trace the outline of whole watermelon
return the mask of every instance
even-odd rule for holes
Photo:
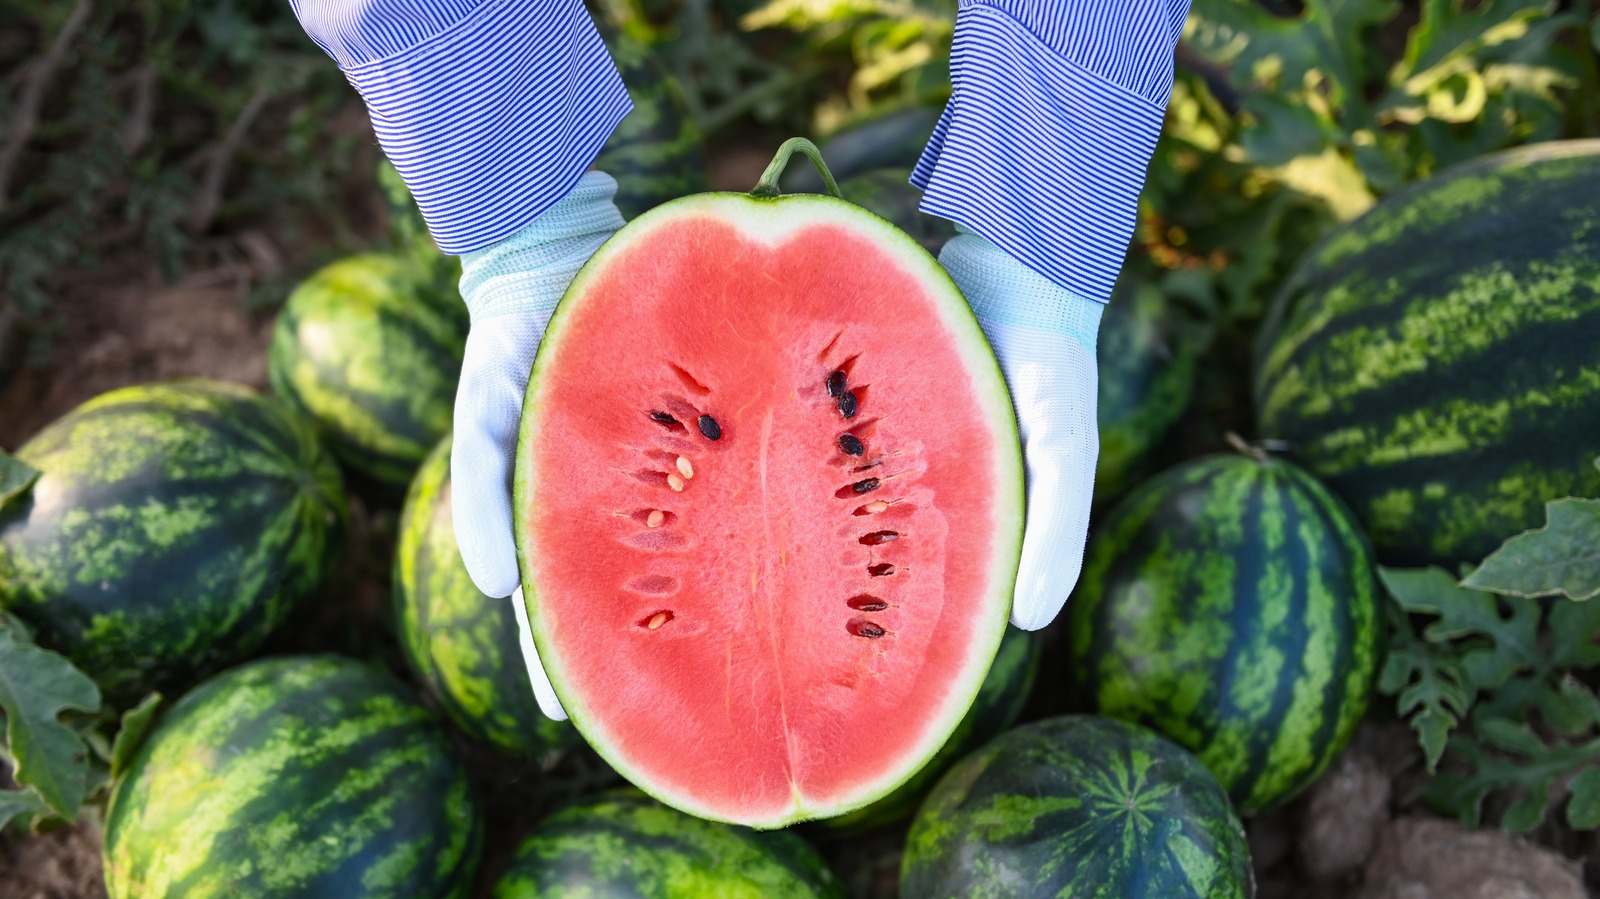
[[[520,846],[512,863],[493,888],[492,899],[538,899],[542,897],[601,897],[621,899],[844,899],[841,885],[822,859],[800,838],[786,831],[761,832],[693,817],[660,804],[633,790],[611,792],[564,809],[544,821]]]
[[[915,899],[1249,899],[1254,887],[1245,835],[1224,791],[1193,755],[1145,728],[1098,717],[1066,716],[1041,721],[1009,731],[961,761],[940,782],[918,812],[908,835],[901,876],[901,896]]]
[[[124,388],[94,398],[51,424],[18,450],[17,457],[43,473],[30,493],[0,507],[0,603],[35,625],[46,643],[62,650],[117,701],[150,689],[179,689],[255,650],[323,580],[341,551],[348,516],[341,474],[307,422],[243,386],[191,379]]]
[[[1125,272],[1104,312],[1099,333],[1099,375],[1097,412],[1100,440],[1095,482],[1095,502],[1100,503],[1115,499],[1133,485],[1153,451],[1188,409],[1194,393],[1202,342],[1196,328],[1186,325],[1172,301],[1147,280]]]
[[[956,234],[955,223],[921,212],[918,206],[923,192],[909,183],[910,169],[875,169],[838,183],[844,199],[861,206],[886,219],[911,236],[932,254],[937,255],[945,243]]]
[[[336,656],[293,656],[263,660],[230,670],[202,684],[169,708],[117,780],[107,809],[103,853],[107,891],[111,899],[278,899],[456,899],[467,895],[480,852],[482,832],[473,791],[443,729],[399,681],[364,664]]]
[[[1600,475],[1592,463],[1600,444],[1600,358],[1593,349],[1600,334],[1600,140],[1540,145],[1486,157],[1392,197],[1330,236],[1299,265],[1275,303],[1259,352],[1254,391],[1262,436],[1288,441],[1301,461],[1353,507],[1384,563],[1395,565],[1476,562],[1516,532],[1542,524],[1545,501],[1569,495],[1600,496]]]
[[[1319,776],[1352,735],[1366,708],[1383,633],[1371,553],[1348,510],[1314,479],[1286,462],[1235,455],[1219,455],[1184,463],[1140,487],[1113,511],[1089,546],[1080,583],[1069,606],[1069,642],[1076,693],[1089,698],[1101,714],[1145,723],[1194,752],[1229,792],[1236,807],[1245,814],[1282,802]]]
[[[707,190],[708,170],[699,129],[689,112],[677,80],[645,44],[619,32],[607,36],[607,43],[635,108],[614,130],[594,164],[619,182],[615,202],[624,217],[631,219],[663,202]]]
[[[1041,640],[1039,634],[1008,626],[995,657],[972,705],[946,743],[927,764],[890,795],[857,811],[817,821],[815,826],[832,837],[851,836],[872,828],[899,821],[910,816],[939,777],[963,756],[1011,726],[1023,710],[1039,669]]]
[[[468,327],[466,310],[448,279],[414,259],[373,254],[350,257],[318,270],[292,293],[278,317],[269,351],[269,373],[275,393],[311,417],[340,460],[354,471],[387,485],[404,486],[424,457],[451,426],[453,403]]]
[[[492,599],[476,589],[462,561],[453,528],[450,481],[450,437],[445,438],[423,464],[410,487],[400,522],[393,580],[400,641],[410,665],[455,724],[471,736],[513,754],[546,758],[579,741],[577,731],[566,721],[555,721],[541,714],[530,688],[510,599]]]

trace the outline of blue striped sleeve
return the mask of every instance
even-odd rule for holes
[[[951,60],[953,94],[911,179],[924,193],[921,209],[972,228],[1066,291],[1099,302],[1108,301],[1136,223],[1138,198],[1160,129],[1172,83],[1173,55],[1190,0],[961,0]]]
[[[437,243],[445,252],[461,254],[481,249],[519,230],[567,194],[592,163],[612,131],[632,107],[617,70],[581,0],[289,0],[306,33],[336,61],[365,102],[380,144],[411,190]]]

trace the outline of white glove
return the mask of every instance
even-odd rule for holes
[[[968,299],[995,352],[1009,386],[1018,417],[1027,481],[1027,509],[1022,552],[1011,616],[1012,624],[1027,631],[1047,626],[1061,610],[1080,574],[1088,525],[1098,447],[1096,338],[1103,306],[1053,284],[980,235],[958,225],[959,234],[943,248],[939,260]]]
[[[541,710],[556,721],[567,718],[538,659],[523,602],[513,534],[511,490],[514,460],[524,395],[538,345],[554,308],[579,268],[625,222],[613,203],[617,182],[601,172],[588,172],[565,198],[511,237],[464,257],[461,290],[472,319],[454,411],[454,443],[452,453],[452,512],[456,537],[468,572],[478,589],[490,597],[512,597],[527,672]]]

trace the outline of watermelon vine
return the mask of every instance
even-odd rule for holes
[[[1600,697],[1582,675],[1600,665],[1600,647],[1592,638],[1600,629],[1600,603],[1586,601],[1600,594],[1600,500],[1566,498],[1547,504],[1547,526],[1513,536],[1460,579],[1441,569],[1380,569],[1380,577],[1392,599],[1389,656],[1379,680],[1379,691],[1396,698],[1396,709],[1416,733],[1429,770],[1436,773],[1422,799],[1468,826],[1476,826],[1492,808],[1502,829],[1520,834],[1535,829],[1564,801],[1566,823],[1576,829],[1600,828]],[[1536,597],[1555,597],[1542,605]]]

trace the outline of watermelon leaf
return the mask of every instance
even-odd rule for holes
[[[40,473],[27,464],[0,450],[0,507],[4,507],[9,502],[25,493],[39,477]]]
[[[19,785],[33,789],[51,810],[69,820],[74,819],[88,787],[88,749],[80,735],[59,720],[59,715],[69,709],[94,714],[100,707],[99,687],[64,657],[20,638],[15,628],[5,628],[0,631],[0,709],[6,718],[7,751],[14,764],[13,777]]]
[[[0,790],[0,831],[14,820],[33,818],[46,811],[47,807],[37,794],[30,790]]]
[[[1474,689],[1481,690],[1499,688],[1520,670],[1543,670],[1547,662],[1536,644],[1540,613],[1536,605],[1524,602],[1505,602],[1505,615],[1500,601],[1492,594],[1462,587],[1442,569],[1435,567],[1415,570],[1379,568],[1380,580],[1406,612],[1435,615],[1438,619],[1428,626],[1422,636],[1431,643],[1462,641],[1461,661]]]
[[[1511,596],[1528,597],[1563,595],[1574,600],[1586,600],[1600,594],[1600,500],[1565,498],[1546,503],[1547,521],[1545,527],[1527,531],[1509,539],[1462,581],[1463,586]]]
[[[143,743],[156,719],[163,700],[162,693],[150,693],[134,708],[124,713],[110,753],[110,773],[113,780],[119,777]]]
[[[1569,825],[1575,829],[1586,830],[1600,827],[1600,767],[1590,767],[1581,772],[1568,783],[1570,797],[1567,808],[1567,818]]]
[[[1408,718],[1423,750],[1429,772],[1435,770],[1450,733],[1465,715],[1472,704],[1474,693],[1459,659],[1449,647],[1425,642],[1414,634],[1403,612],[1392,606],[1390,643],[1386,660],[1379,676],[1378,690],[1385,695],[1398,695],[1397,712],[1401,718]]]
[[[1546,743],[1526,722],[1487,715],[1475,715],[1471,730],[1477,737],[1462,733],[1451,738],[1449,748],[1454,764],[1434,778],[1422,796],[1425,802],[1457,818],[1466,827],[1476,827],[1480,823],[1483,801],[1492,794],[1506,790],[1516,796],[1501,818],[1500,827],[1509,833],[1526,833],[1539,825],[1549,812],[1563,783],[1572,797],[1567,818],[1576,827],[1579,821],[1600,822],[1594,811],[1597,802],[1595,765],[1600,762],[1600,738],[1573,744],[1557,741]]]

